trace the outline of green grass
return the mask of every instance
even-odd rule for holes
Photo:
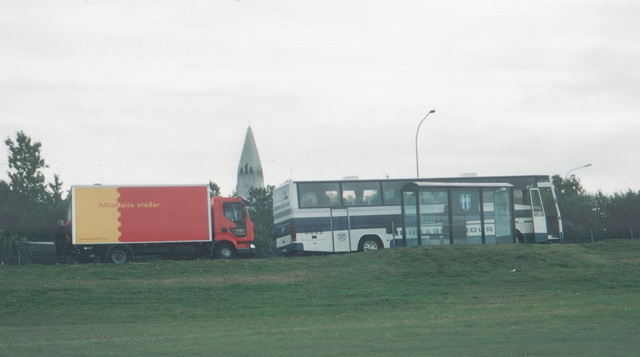
[[[452,246],[386,250],[373,253],[255,260],[216,261],[155,261],[122,265],[92,264],[58,266],[0,266],[0,356],[61,355],[67,356],[122,355],[177,356],[207,355],[232,356],[337,356],[354,355],[377,356],[586,356],[627,356],[637,354],[637,337],[640,333],[640,241],[613,241],[587,245],[542,245]]]

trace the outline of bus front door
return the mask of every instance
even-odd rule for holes
[[[350,252],[350,226],[348,210],[343,208],[339,209],[331,209],[331,221],[333,236],[333,252]]]
[[[538,243],[544,243],[548,241],[547,230],[547,223],[544,208],[542,201],[540,190],[537,188],[531,188],[530,191],[532,217],[533,219],[533,242]]]

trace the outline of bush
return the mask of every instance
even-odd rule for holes
[[[584,243],[591,242],[591,234],[590,230],[581,225],[576,223],[569,220],[565,220],[567,221],[563,221],[564,234],[565,238],[565,242],[570,243]]]
[[[18,258],[20,243],[27,240],[16,235],[6,235],[4,231],[0,230],[0,265],[9,264],[15,264],[18,262]]]
[[[276,247],[275,235],[271,232],[263,230],[255,230],[255,236],[256,256],[259,257],[270,257],[275,255]]]

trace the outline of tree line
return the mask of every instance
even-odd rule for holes
[[[566,242],[588,242],[609,239],[634,239],[640,237],[640,192],[629,189],[625,192],[618,192],[611,194],[606,194],[601,191],[594,193],[589,193],[583,188],[579,179],[575,177],[564,179],[558,175],[554,175],[553,180],[563,221]]]
[[[14,257],[18,248],[18,242],[22,240],[40,240],[49,241],[53,239],[52,233],[57,221],[66,216],[66,207],[62,195],[62,182],[58,174],[54,175],[53,182],[46,182],[43,170],[48,167],[41,155],[41,143],[33,140],[22,131],[16,134],[15,141],[8,137],[5,142],[8,148],[9,183],[0,179],[0,264]]]

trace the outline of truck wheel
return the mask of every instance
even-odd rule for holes
[[[359,246],[359,252],[375,251],[383,248],[382,242],[380,240],[377,236],[366,236],[361,239]]]
[[[235,247],[231,244],[226,242],[223,242],[216,244],[214,248],[214,253],[213,255],[214,259],[232,259],[236,258],[236,252]]]
[[[120,264],[131,261],[132,257],[131,253],[127,248],[123,247],[115,247],[117,248],[113,248],[109,251],[107,260],[116,264]]]

